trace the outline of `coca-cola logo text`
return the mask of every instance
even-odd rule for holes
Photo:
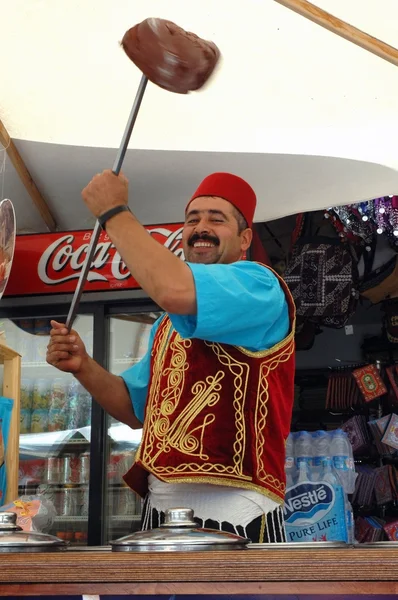
[[[5,295],[11,296],[74,292],[86,257],[93,231],[71,231],[71,232],[26,235],[17,236],[14,258],[10,276]],[[88,274],[85,292],[118,289],[135,289],[140,287],[132,275],[106,232],[101,233]],[[149,226],[145,228],[154,239],[184,261],[182,245],[182,224],[169,224],[167,225]]]
[[[41,256],[38,266],[38,274],[42,282],[48,285],[54,285],[79,278],[80,272],[83,266],[89,245],[91,233],[85,233],[83,239],[85,243],[76,248],[72,245],[76,238],[71,234],[66,234],[48,246]],[[87,277],[87,281],[108,281],[108,277],[99,271],[109,264],[112,278],[118,281],[126,279],[131,275],[117,250],[106,234],[105,240],[98,243],[90,270]],[[150,235],[164,238],[163,245],[184,260],[183,251],[181,246],[182,228],[175,231],[171,231],[165,228],[156,228],[147,230]],[[68,275],[64,275],[68,271],[73,271]]]

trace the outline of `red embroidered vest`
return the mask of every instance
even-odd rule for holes
[[[295,312],[294,302],[285,283],[279,278],[289,304],[290,330],[285,339],[267,351],[251,352],[239,347],[194,339],[182,339],[172,326],[167,315],[163,318],[156,333],[151,356],[151,371],[142,438],[135,462],[124,478],[127,484],[143,497],[147,491],[147,479],[149,472],[165,482],[206,483],[250,489],[264,494],[282,504],[285,490],[285,441],[289,433],[293,403],[295,363],[294,352],[294,334]]]

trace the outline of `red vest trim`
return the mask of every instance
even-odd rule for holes
[[[125,476],[125,482],[143,497],[147,491],[147,479],[149,472],[165,482],[180,483],[207,483],[255,490],[282,504],[285,491],[284,456],[286,439],[290,429],[294,381],[294,335],[295,313],[294,302],[286,285],[277,275],[287,298],[291,328],[286,338],[268,350],[252,352],[240,347],[192,339],[184,339],[173,329],[167,314],[162,320],[156,333],[151,355],[151,375],[144,422],[142,441],[133,466]]]

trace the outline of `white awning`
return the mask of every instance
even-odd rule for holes
[[[264,172],[252,174],[260,200],[257,219],[264,219],[327,205],[337,192],[344,201],[356,201],[398,191],[398,153],[395,146],[398,135],[398,68],[309,21],[271,0],[204,0],[196,3],[179,0],[83,0],[0,0],[1,23],[0,50],[1,62],[0,117],[15,140],[54,144],[54,157],[59,146],[118,148],[141,74],[125,55],[118,43],[127,29],[145,17],[156,16],[173,20],[183,27],[217,43],[223,55],[220,67],[206,90],[184,97],[164,91],[152,84],[148,87],[130,144],[130,149],[190,152],[187,178],[193,189],[202,175],[195,168],[195,153],[221,152],[225,164],[230,153],[239,154],[242,174],[251,176],[250,153],[263,156]],[[398,3],[394,0],[315,0],[318,6],[394,46],[398,39]],[[290,202],[275,209],[274,204],[281,176],[268,167],[281,155],[288,155],[296,166],[286,172],[283,192]],[[160,222],[157,209],[162,199],[162,179],[165,175],[156,159],[152,176],[160,193],[145,209],[145,222]],[[30,156],[29,168],[40,178],[40,190],[46,196],[46,178],[51,176],[41,169],[40,157]],[[113,165],[93,164],[85,158],[87,180],[98,170]],[[50,195],[47,199],[55,215],[63,213],[58,198]],[[16,174],[10,168],[6,174],[6,184],[12,192],[18,186],[12,181]],[[69,164],[59,165],[67,180],[74,179]],[[320,196],[330,190],[329,180],[339,176],[325,202]],[[330,172],[327,159],[319,172],[319,157],[330,157]],[[72,182],[70,191],[60,190],[61,194],[77,195]],[[176,179],[182,174],[177,163],[172,174]],[[343,159],[344,164],[335,172],[335,159]],[[209,170],[220,170],[216,160],[212,160]],[[11,198],[17,204],[17,217],[23,218],[16,198]],[[71,226],[58,217],[60,227]],[[81,201],[79,195],[75,200],[78,213]],[[143,178],[138,184],[141,189],[146,183]],[[177,210],[185,205],[182,198]]]

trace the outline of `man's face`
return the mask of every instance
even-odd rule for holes
[[[188,262],[209,264],[218,263],[231,263],[239,260],[250,245],[252,234],[251,229],[246,229],[240,233],[235,211],[233,205],[222,198],[209,196],[197,198],[190,203],[186,216],[183,230],[182,239],[185,258]]]

